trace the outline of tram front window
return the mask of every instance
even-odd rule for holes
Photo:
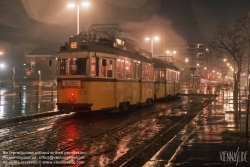
[[[86,68],[87,58],[70,58],[66,59],[59,59],[60,75],[86,75]]]

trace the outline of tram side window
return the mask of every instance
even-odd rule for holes
[[[176,74],[177,78],[176,76],[176,81],[179,82],[180,74],[179,72],[177,73]]]
[[[173,79],[173,72],[171,71],[169,71],[169,78],[168,76],[169,79],[167,80],[172,81]]]
[[[118,60],[117,58],[117,78],[122,79],[126,78],[125,77],[124,72],[125,71],[124,68],[125,70],[124,65],[124,61],[125,63],[124,59],[119,58]]]
[[[176,81],[176,72],[173,71],[172,74],[172,80],[175,81]]]
[[[131,79],[132,77],[132,73],[131,64],[131,60],[127,59],[126,61],[125,59],[125,72],[126,76],[125,74],[126,79]]]
[[[92,57],[91,64],[91,76],[96,76],[96,57]]]
[[[107,60],[107,77],[113,77],[113,60]]]
[[[154,69],[152,65],[149,65],[149,79],[150,81],[154,81]]]
[[[142,64],[142,80],[145,80],[145,64]]]
[[[86,66],[87,58],[77,58],[76,62],[75,60],[76,66],[76,75],[86,75]]]
[[[60,75],[86,75],[86,66],[87,58],[70,58],[68,59],[59,59],[60,71]]]
[[[159,70],[155,70],[155,81],[159,81],[160,79],[159,80],[160,76]]]
[[[136,79],[140,79],[140,64],[136,64]]]
[[[139,79],[139,64],[135,62],[133,62],[133,79]]]
[[[156,70],[156,81],[165,81],[165,75],[164,71],[160,70]]]
[[[99,59],[100,63],[99,63],[101,68],[100,69],[100,76],[103,77],[113,77],[113,60],[106,59],[106,66],[103,66],[102,61],[104,59]]]
[[[169,70],[166,70],[166,79],[168,82],[169,78]]]
[[[142,65],[142,79],[148,81],[153,81],[154,79],[154,71],[153,67],[147,64],[143,64],[145,65]]]
[[[165,75],[164,71],[160,71],[160,81],[165,81]]]

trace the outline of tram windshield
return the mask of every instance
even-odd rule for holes
[[[61,58],[63,59],[59,59],[59,63],[60,75],[86,75],[87,58]]]

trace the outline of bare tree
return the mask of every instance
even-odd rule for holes
[[[246,118],[246,137],[249,137],[249,126],[248,128],[249,120],[249,105],[250,101],[249,103],[250,97],[250,84],[249,77],[250,71],[249,67],[250,63],[250,32],[249,27],[250,9],[248,12],[246,11],[245,10],[244,17],[238,20],[237,20],[239,28],[240,26],[243,32],[244,30],[245,32],[245,36],[243,37],[246,41],[248,46],[248,51],[247,62],[246,60],[247,64],[247,80],[248,92],[247,101]]]
[[[219,53],[218,55],[224,58],[225,58],[225,56],[233,62],[234,70],[235,71],[234,76],[234,84],[233,97],[234,109],[237,114],[239,105],[238,102],[239,97],[240,79],[242,71],[244,64],[247,61],[244,61],[244,57],[248,46],[246,38],[246,33],[247,32],[243,31],[243,27],[241,26],[239,21],[237,21],[235,25],[236,26],[231,27],[222,22],[219,23],[216,27],[216,29],[214,33],[214,40],[211,44],[215,52]]]

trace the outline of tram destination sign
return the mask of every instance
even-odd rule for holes
[[[81,81],[79,80],[63,80],[62,82],[62,86],[81,86]]]

